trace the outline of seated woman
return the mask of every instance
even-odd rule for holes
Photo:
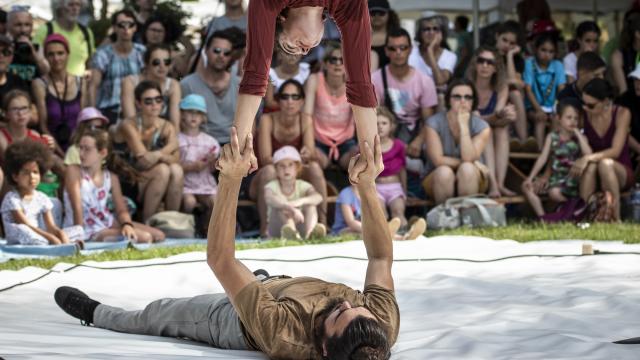
[[[67,65],[69,57],[69,45],[65,37],[59,34],[51,34],[44,40],[44,54],[50,65],[51,69],[49,73],[33,80],[32,87],[34,98],[38,111],[41,133],[53,136],[62,149],[66,150],[71,144],[70,138],[77,125],[77,118],[81,109],[87,106],[88,100],[87,82],[81,77],[67,73]]]
[[[351,108],[346,97],[346,80],[341,48],[337,45],[331,45],[327,47],[323,63],[323,71],[310,75],[305,85],[305,92],[310,95],[305,99],[304,112],[312,116],[316,143],[317,160],[322,168],[326,168],[331,162],[337,162],[343,169],[347,170],[350,159],[358,150],[357,142],[354,138],[355,132],[355,124]]]
[[[257,202],[260,219],[260,232],[262,236],[266,236],[267,230],[267,209],[264,199],[264,189],[265,185],[276,178],[276,172],[273,163],[272,154],[285,145],[290,145],[300,152],[303,164],[300,178],[311,183],[324,200],[319,204],[318,217],[320,223],[326,224],[326,183],[323,172],[315,157],[314,135],[310,116],[302,113],[305,95],[302,84],[295,79],[286,80],[276,95],[280,107],[279,111],[262,115],[259,122],[257,144],[254,146],[260,167],[251,183],[249,191],[249,197]]]
[[[134,102],[134,89],[141,81],[148,80],[157,82],[161,87],[164,104],[160,116],[170,121],[176,130],[179,130],[180,122],[180,118],[179,103],[181,99],[181,90],[179,82],[175,79],[169,77],[172,61],[170,48],[165,43],[148,47],[143,57],[144,63],[144,68],[141,74],[131,75],[124,78],[122,82],[121,99],[123,118],[130,118],[135,116],[136,110]]]
[[[478,96],[472,82],[467,79],[456,79],[450,84],[445,96],[445,103],[447,111],[434,115],[427,120],[422,132],[427,152],[427,159],[426,163],[427,175],[423,182],[423,186],[428,196],[434,199],[437,204],[443,203],[449,198],[456,196],[463,196],[487,192],[489,183],[489,170],[483,163],[482,155],[491,135],[491,130],[487,122],[476,116],[472,116],[472,112],[476,110],[478,102]]]
[[[598,189],[611,193],[613,202],[614,218],[620,220],[620,194],[621,190],[627,189],[634,184],[634,174],[632,168],[629,146],[629,136],[631,115],[630,111],[626,108],[613,104],[614,91],[611,85],[605,80],[596,78],[592,80],[583,88],[582,97],[585,111],[584,134],[587,138],[592,149],[593,153],[583,156],[575,162],[571,171],[576,176],[580,176],[580,195],[585,200]]]
[[[123,184],[124,192],[129,197],[138,199],[143,205],[142,219],[145,220],[158,212],[163,201],[165,210],[179,211],[182,198],[183,181],[184,177],[182,168],[179,163],[179,148],[176,130],[172,124],[159,116],[164,104],[164,100],[160,86],[155,82],[146,80],[139,83],[134,90],[136,105],[139,109],[139,115],[124,120],[116,127],[114,137],[114,151],[138,170],[141,180],[135,184]]]
[[[509,158],[510,132],[510,125],[516,121],[516,110],[514,106],[507,103],[509,95],[504,66],[497,50],[482,45],[475,53],[470,62],[467,72],[467,76],[474,84],[478,93],[478,112],[481,118],[491,125],[492,133],[485,151],[485,156],[490,172],[491,181],[489,195],[493,197],[508,196],[515,196],[514,192],[505,187],[505,181]]]

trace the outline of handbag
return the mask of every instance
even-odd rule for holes
[[[451,198],[430,210],[427,214],[428,229],[451,229],[463,226],[475,227],[488,226],[506,226],[506,210],[503,204],[498,203],[484,194],[474,195],[461,197]]]
[[[160,230],[169,238],[195,238],[195,221],[193,215],[181,213],[176,211],[162,211],[151,216],[145,223],[149,226],[154,227]]]

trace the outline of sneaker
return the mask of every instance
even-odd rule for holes
[[[427,226],[425,219],[421,218],[414,222],[408,232],[404,235],[404,240],[415,240],[418,236],[423,235],[426,230]]]
[[[269,274],[266,270],[262,269],[258,269],[254,271],[253,272],[253,273],[258,280],[263,281],[271,276]]]
[[[395,217],[389,221],[388,224],[389,231],[391,235],[391,236],[393,239],[398,232],[398,231],[401,225],[401,221],[400,218],[396,217]]]
[[[321,239],[325,237],[327,233],[325,225],[321,223],[317,223],[311,232],[308,237],[308,239]]]
[[[283,225],[281,229],[281,237],[287,240],[301,240],[301,238],[296,228],[290,225]]]
[[[54,299],[59,307],[68,314],[81,320],[81,324],[88,326],[88,325],[93,324],[93,318],[95,309],[100,303],[92,299],[78,289],[66,286],[64,286],[57,289],[54,294]]]

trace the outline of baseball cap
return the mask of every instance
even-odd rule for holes
[[[638,64],[634,70],[627,76],[638,80],[640,80],[640,64]]]
[[[293,160],[293,161],[302,162],[301,156],[297,150],[292,146],[284,146],[276,151],[273,155],[272,159],[274,164],[286,159]]]
[[[103,115],[99,110],[94,107],[87,107],[83,109],[82,109],[78,115],[78,123],[95,119],[101,119],[106,124],[110,123],[109,122],[108,118]]]
[[[368,5],[369,11],[374,10],[390,11],[390,6],[388,0],[368,0]]]
[[[48,44],[53,43],[58,43],[62,44],[67,52],[68,54],[70,51],[69,44],[66,38],[62,35],[58,33],[54,33],[47,36],[43,44],[43,48],[46,48]]]
[[[204,97],[200,95],[194,94],[190,94],[185,97],[180,101],[179,106],[181,110],[193,110],[201,112],[206,114],[207,112],[206,103]]]

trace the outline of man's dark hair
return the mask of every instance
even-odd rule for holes
[[[358,316],[350,322],[341,335],[327,338],[325,344],[327,352],[325,359],[340,360],[361,360],[369,359],[380,360],[390,358],[390,348],[388,339],[385,331],[375,319],[362,316]]]
[[[12,144],[5,150],[5,162],[4,167],[7,173],[7,180],[12,185],[17,185],[14,179],[14,175],[18,175],[23,166],[28,163],[33,161],[37,163],[41,176],[45,173],[50,166],[50,151],[44,144],[30,139],[26,139]]]
[[[386,35],[385,45],[389,44],[389,39],[392,38],[405,37],[407,40],[410,47],[412,44],[411,38],[410,34],[403,28],[399,27],[387,31],[387,37]]]
[[[455,23],[460,29],[465,30],[467,29],[470,21],[468,17],[464,15],[460,15],[455,18]]]
[[[123,9],[116,11],[111,17],[111,23],[114,27],[117,23],[117,19],[119,15],[124,15],[132,19],[137,24],[135,13],[129,8],[123,8]]]
[[[577,70],[590,71],[594,71],[607,66],[602,58],[595,52],[586,52],[581,54],[578,58],[577,63]]]
[[[606,80],[598,78],[594,78],[585,85],[582,92],[590,96],[595,98],[600,101],[614,98],[614,89]]]
[[[232,45],[232,49],[234,45],[235,40],[236,42],[237,40],[235,35],[236,34],[226,30],[218,30],[216,31],[210,36],[205,45],[205,49],[209,49],[212,43],[214,38],[216,38],[223,39],[229,41]]]
[[[448,86],[445,95],[445,104],[448,111],[451,107],[451,95],[454,88],[461,86],[469,86],[472,90],[473,102],[471,111],[475,111],[478,106],[478,96],[477,91],[473,82],[466,78],[458,78],[451,81]]]

